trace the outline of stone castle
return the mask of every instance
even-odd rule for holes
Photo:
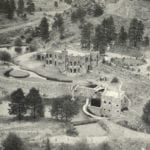
[[[53,50],[49,50],[46,52],[41,52],[37,54],[37,59],[41,61],[44,61],[46,66],[52,65],[53,66],[57,67],[62,73],[79,74],[83,74],[88,72],[98,65],[100,59],[100,55],[98,51],[89,51],[73,50],[73,48],[71,47],[69,47],[62,50],[57,49]]]

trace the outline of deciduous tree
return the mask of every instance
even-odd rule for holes
[[[65,96],[61,98],[54,99],[52,103],[52,107],[51,111],[52,117],[53,115],[56,119],[61,120],[69,121],[71,118],[79,112],[79,106],[78,101],[71,101],[71,97],[69,96]]]

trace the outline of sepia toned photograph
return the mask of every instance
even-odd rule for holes
[[[150,150],[150,0],[0,0],[0,150]]]

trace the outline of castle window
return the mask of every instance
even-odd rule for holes
[[[76,62],[74,62],[74,66],[76,66]]]
[[[52,54],[50,54],[49,56],[51,59],[52,55]]]
[[[75,74],[77,72],[75,68],[74,71]]]
[[[72,69],[70,69],[71,74],[72,73]]]
[[[52,60],[50,60],[50,64],[52,64]]]
[[[111,104],[111,102],[108,103]]]
[[[106,104],[106,101],[103,102]]]
[[[72,62],[70,62],[71,67],[72,66]]]

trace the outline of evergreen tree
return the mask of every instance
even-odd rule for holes
[[[142,40],[144,32],[144,23],[143,25],[142,21],[140,21],[135,18],[133,19],[132,20],[130,24],[129,31],[128,35],[130,44],[131,46],[136,47],[139,45]]]
[[[22,141],[20,137],[19,138],[16,134],[12,133],[9,133],[9,135],[7,137],[2,143],[3,150],[25,150],[24,142]]]
[[[54,5],[57,9],[58,5],[58,2],[56,1],[55,0]]]
[[[27,3],[27,9],[26,7],[27,12],[31,14],[32,13],[35,11],[35,4],[32,0],[28,0]]]
[[[64,22],[62,17],[61,14],[56,14],[54,20],[55,20],[53,24],[53,28],[59,29],[63,26]]]
[[[91,47],[92,33],[92,29],[93,25],[90,23],[88,23],[84,25],[81,31],[81,47],[84,48],[90,49]]]
[[[14,0],[10,0],[10,4],[13,11],[17,10],[16,9],[16,5]]]
[[[17,11],[18,15],[23,14],[24,10],[24,0],[18,0],[18,6]]]
[[[98,25],[95,30],[95,36],[93,41],[94,49],[100,51],[100,53],[103,53],[101,54],[105,53],[105,49],[107,45],[107,36],[106,36],[104,27],[102,25]]]
[[[7,62],[10,61],[11,61],[11,55],[6,51],[0,51],[0,60],[4,62],[4,64],[7,60]]]
[[[149,46],[150,42],[149,38],[150,37],[146,36],[145,35],[144,40],[143,42],[144,46]]]
[[[43,40],[48,40],[49,36],[49,25],[46,17],[43,17],[41,21],[41,23],[39,27],[40,29],[40,36],[41,36]]]
[[[102,7],[98,4],[95,5],[94,13],[94,17],[97,17],[102,15],[104,11]]]
[[[105,37],[106,35],[107,42],[108,44],[116,39],[116,31],[114,21],[112,16],[108,18],[103,20],[102,24],[104,31]]]
[[[50,142],[49,139],[47,139],[46,144],[45,150],[52,150],[52,147]]]
[[[124,45],[126,44],[127,38],[127,32],[125,30],[124,26],[122,26],[119,33],[118,38],[118,40],[119,44]]]
[[[146,104],[143,109],[143,116],[142,116],[144,121],[150,125],[150,99]]]
[[[27,96],[26,97],[26,103],[28,107],[28,109],[32,110],[31,111],[31,116],[35,119],[38,117],[44,117],[44,107],[42,99],[40,95],[39,91],[34,88],[30,89],[30,90]]]
[[[14,115],[16,115],[19,120],[21,120],[23,116],[26,112],[25,101],[24,93],[23,93],[22,89],[19,89],[15,91],[11,94],[11,102],[9,106],[10,107],[9,112],[9,114]]]

